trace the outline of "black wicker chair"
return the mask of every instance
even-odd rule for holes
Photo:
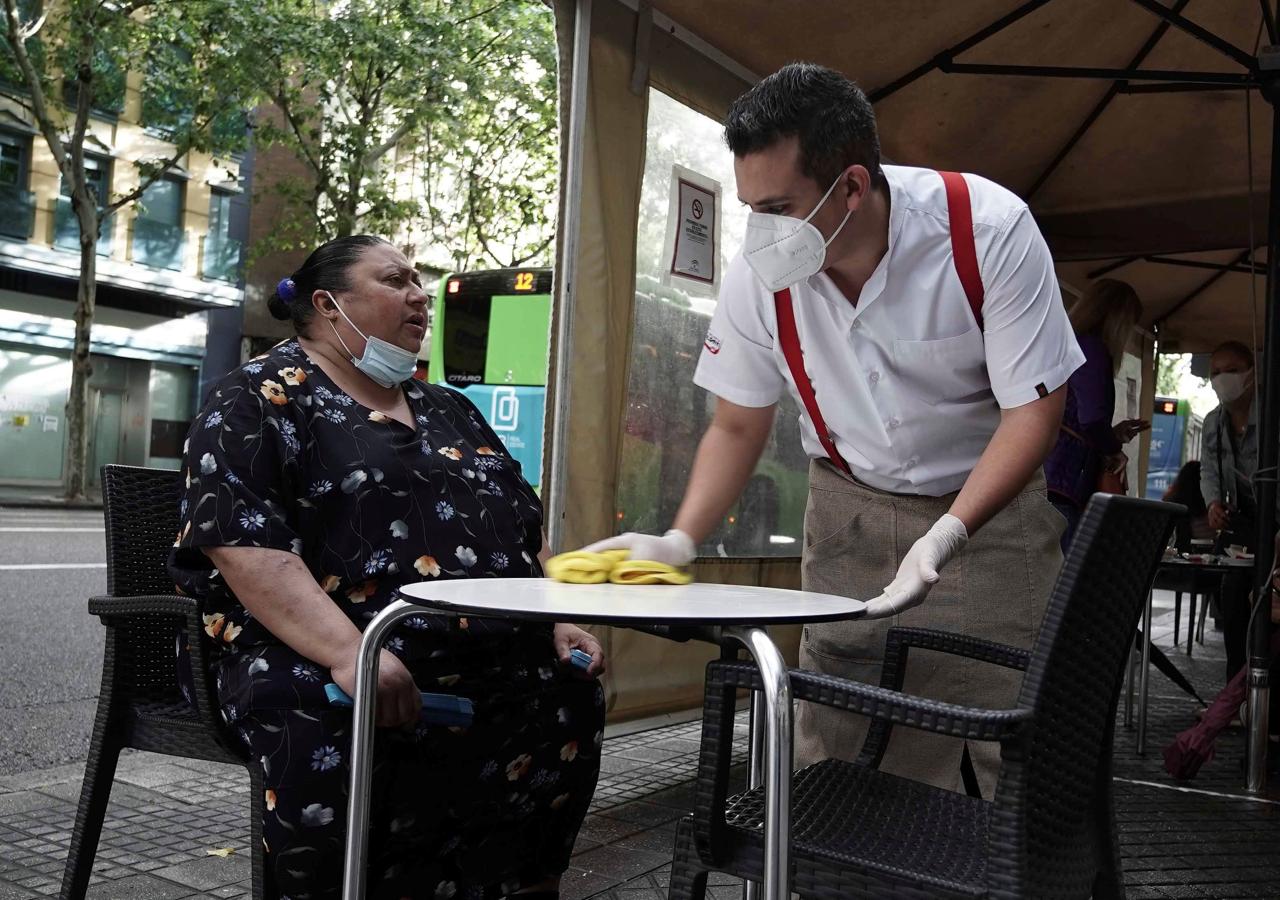
[[[1123,668],[1158,559],[1181,506],[1099,494],[1088,503],[1032,652],[938,631],[900,627],[890,630],[881,687],[798,670],[791,677],[793,696],[874,718],[857,764],[828,759],[795,773],[792,791],[792,889],[805,898],[1113,898],[1124,897],[1111,793],[1112,738]],[[702,899],[711,869],[758,881],[763,873],[763,789],[726,797],[736,690],[761,686],[752,664],[718,660],[708,665],[702,746],[693,814],[678,823],[669,897]],[[877,768],[894,724],[1001,744],[1002,765],[994,799],[989,802],[882,773]],[[1026,672],[1017,705],[1007,710],[984,710],[936,702],[900,693],[911,647],[954,654]]]
[[[165,565],[177,531],[181,478],[178,472],[108,464],[102,471],[106,531],[108,596],[90,598],[88,612],[99,617],[106,629],[103,675],[87,763],[62,886],[63,900],[78,900],[86,895],[120,751],[132,748],[188,758],[240,764],[249,768],[252,877],[254,897],[265,897],[260,811],[263,795],[261,767],[240,752],[221,719],[207,672],[201,605],[196,599],[176,595]],[[180,632],[190,642],[196,709],[183,698],[176,676],[175,639]]]

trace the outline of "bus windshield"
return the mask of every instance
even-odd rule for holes
[[[481,411],[521,468],[526,479],[537,489],[542,466],[542,434],[549,347],[551,268],[505,269],[451,274],[441,280],[435,300],[428,377],[434,382],[462,391]]]

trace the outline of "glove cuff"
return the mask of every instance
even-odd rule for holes
[[[948,559],[952,558],[961,551],[968,542],[969,536],[964,523],[957,517],[947,512],[929,529],[944,542],[948,551]]]
[[[695,542],[687,533],[674,528],[667,531],[664,535],[665,539],[671,540],[681,560],[676,565],[689,565],[697,557],[697,548]]]

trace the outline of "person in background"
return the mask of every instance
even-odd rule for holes
[[[1237,341],[1227,341],[1214,350],[1210,360],[1210,382],[1221,404],[1205,416],[1200,487],[1207,505],[1208,525],[1218,534],[1217,549],[1235,545],[1251,552],[1256,541],[1257,511],[1253,483],[1258,461],[1258,407],[1253,354],[1247,346]],[[1231,572],[1224,577],[1218,601],[1227,657],[1226,677],[1229,681],[1245,662],[1251,574],[1247,572]]]
[[[1151,423],[1137,418],[1112,425],[1115,412],[1114,376],[1118,372],[1129,337],[1142,314],[1142,305],[1130,284],[1114,279],[1101,279],[1091,284],[1069,309],[1069,318],[1086,362],[1069,376],[1065,410],[1057,440],[1044,466],[1050,500],[1068,523],[1060,542],[1065,555],[1086,502],[1097,489],[1099,476],[1103,471],[1122,472],[1129,460],[1121,448]]]
[[[1187,514],[1177,521],[1175,545],[1180,552],[1190,552],[1192,540],[1212,540],[1214,533],[1208,522],[1207,506],[1200,488],[1201,464],[1197,459],[1184,464],[1163,496],[1162,500],[1187,506]]]

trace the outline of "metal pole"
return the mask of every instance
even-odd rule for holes
[[[1124,725],[1126,729],[1132,729],[1134,723],[1133,718],[1135,671],[1137,656],[1136,634],[1130,644],[1126,662],[1125,683],[1125,698]]]
[[[765,753],[766,715],[762,694],[752,691],[750,696],[748,762],[748,789],[755,789],[765,784]],[[760,883],[744,879],[743,886],[743,900],[760,900],[761,892]]]
[[[763,874],[763,900],[790,900],[790,873],[792,745],[792,707],[789,674],[782,656],[765,629],[757,627],[728,627],[722,633],[739,641],[746,647],[760,671],[763,686],[762,694],[765,804],[763,828],[765,843]]]
[[[1153,592],[1149,591],[1148,598],[1143,610],[1142,650],[1139,676],[1138,727],[1136,751],[1139,756],[1144,756],[1146,752],[1146,739],[1148,712],[1149,675],[1151,650],[1151,621]]]
[[[372,774],[374,729],[380,650],[390,631],[403,619],[426,611],[423,607],[400,600],[390,604],[371,620],[363,633],[358,653],[353,708],[353,725],[350,758],[350,772],[343,880],[343,900],[363,900],[365,893],[365,875],[367,863],[370,793]]]
[[[1263,80],[1262,95],[1271,104],[1273,117],[1268,226],[1268,237],[1266,326],[1263,349],[1265,370],[1259,384],[1259,453],[1255,492],[1258,516],[1258,529],[1255,550],[1255,585],[1259,599],[1252,622],[1249,652],[1249,731],[1246,788],[1250,793],[1261,793],[1266,787],[1269,698],[1270,638],[1271,634],[1269,574],[1273,563],[1275,534],[1276,469],[1280,448],[1280,220],[1280,113],[1276,108],[1280,98],[1280,52],[1268,47],[1260,57]]]
[[[547,525],[551,547],[555,550],[563,549],[563,520],[566,503],[566,484],[568,417],[571,387],[569,372],[573,346],[573,324],[576,295],[576,264],[580,240],[581,218],[582,165],[587,107],[592,0],[576,0],[574,45],[570,91],[568,132],[567,139],[565,191],[561,205],[561,220],[564,230],[561,252],[554,274],[558,302],[557,317],[556,366],[554,384],[554,407],[547,411],[552,425],[551,458],[548,489],[549,515]]]

